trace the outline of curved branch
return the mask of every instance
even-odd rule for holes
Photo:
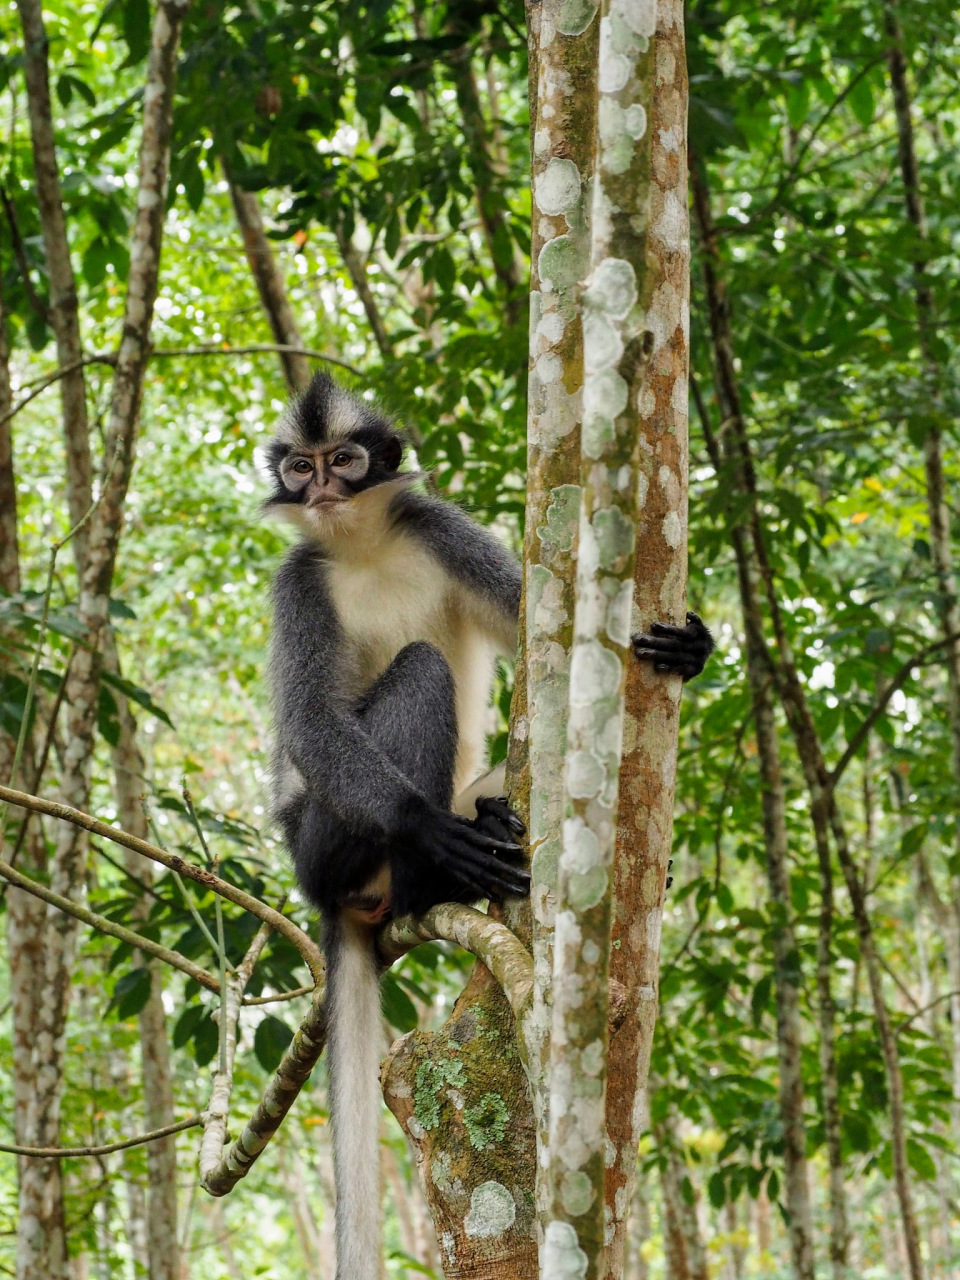
[[[525,1015],[532,1001],[533,979],[533,963],[531,955],[519,940],[504,924],[473,908],[459,904],[446,903],[434,907],[419,919],[407,916],[390,923],[379,936],[380,952],[388,965],[424,941],[445,940],[455,943],[478,957],[500,984],[518,1021]]]
[[[326,1019],[319,989],[317,994],[254,1112],[241,1133],[222,1156],[216,1166],[206,1172],[201,1183],[204,1190],[216,1198],[228,1194],[248,1172],[279,1128],[319,1059],[326,1041]]]
[[[220,993],[220,982],[213,976],[181,954],[118,924],[29,878],[5,861],[0,860],[0,876],[16,887],[35,896],[96,929],[150,955],[183,972],[211,991]]]
[[[316,944],[291,920],[244,891],[235,887],[217,876],[118,828],[112,826],[68,805],[0,786],[0,800],[24,809],[31,810],[70,823],[159,863],[241,907],[270,925],[296,948],[308,966],[315,983],[323,978],[325,970],[322,954]]]
[[[12,1144],[0,1143],[0,1152],[35,1158],[97,1157],[152,1142],[200,1125],[201,1115],[195,1115],[184,1120],[135,1137],[99,1146],[82,1146],[66,1148],[55,1147],[51,1148],[19,1146]]]

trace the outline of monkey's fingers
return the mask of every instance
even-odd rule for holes
[[[481,896],[497,899],[502,892],[523,896],[529,894],[529,876],[517,876],[515,868],[505,867],[494,860],[485,866],[444,850],[438,854],[438,861],[452,870],[454,874],[466,884],[480,892]]]
[[[516,836],[525,834],[526,826],[510,807],[506,796],[499,797],[480,797],[475,801],[478,817],[492,817],[502,824],[507,826]]]
[[[445,852],[459,859],[459,865],[469,866],[473,871],[492,878],[492,880],[507,887],[513,892],[527,893],[531,875],[527,869],[501,860],[486,852],[461,845],[448,845]]]

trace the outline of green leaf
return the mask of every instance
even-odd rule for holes
[[[119,676],[109,672],[102,672],[101,677],[102,681],[121,692],[129,699],[145,709],[171,728],[175,727],[165,710],[156,704],[148,691]]]
[[[114,1010],[118,1019],[122,1021],[136,1016],[148,1001],[151,991],[151,977],[149,969],[145,967],[138,967],[125,974],[116,982],[108,1010]]]
[[[254,1051],[258,1061],[264,1070],[272,1072],[278,1067],[283,1055],[293,1038],[293,1033],[289,1026],[279,1018],[268,1014],[261,1020],[256,1029],[254,1037]]]
[[[937,1174],[936,1165],[928,1150],[916,1139],[908,1137],[906,1141],[908,1165],[921,1178],[926,1181],[935,1181]]]
[[[217,1026],[208,1015],[200,1020],[193,1034],[194,1058],[197,1065],[201,1067],[208,1065],[218,1053],[219,1045],[219,1032]]]
[[[143,60],[149,50],[151,34],[151,18],[149,0],[125,0],[122,25],[123,35],[130,51],[124,65],[131,66]]]
[[[852,111],[858,122],[865,128],[871,126],[875,112],[875,106],[873,92],[868,77],[863,76],[851,90],[848,99]]]
[[[386,971],[381,982],[381,995],[383,1012],[389,1023],[403,1035],[418,1026],[419,1019],[416,1007],[410,997],[400,984],[392,972]]]

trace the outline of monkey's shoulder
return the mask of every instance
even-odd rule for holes
[[[516,612],[519,605],[521,571],[517,560],[496,536],[452,502],[413,490],[405,489],[397,493],[390,505],[389,512],[396,528],[424,547],[435,561],[460,585],[486,599],[493,599],[508,612]]]

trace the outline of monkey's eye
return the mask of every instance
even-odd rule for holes
[[[311,473],[313,469],[312,464],[306,459],[298,459],[291,465],[291,470],[298,474],[303,475]]]
[[[331,464],[333,467],[344,468],[349,467],[355,460],[352,455],[344,452],[339,452],[332,457]]]

